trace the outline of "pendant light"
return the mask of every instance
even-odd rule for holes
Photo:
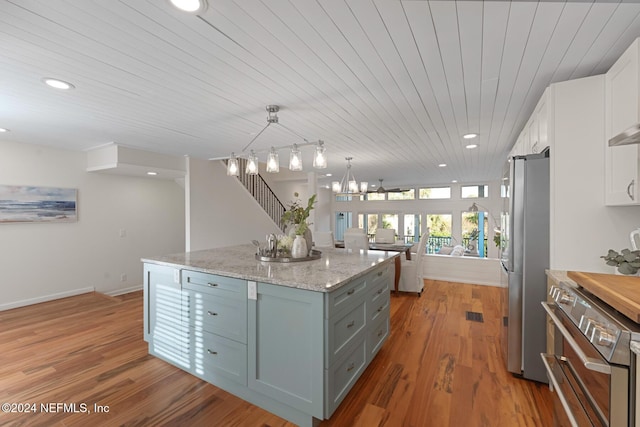
[[[327,167],[326,151],[323,141],[311,142],[286,126],[280,123],[277,114],[281,108],[277,105],[266,105],[267,116],[267,123],[240,152],[239,157],[247,158],[246,173],[250,175],[255,175],[259,173],[258,161],[255,151],[251,150],[248,156],[245,153],[256,140],[270,125],[275,124],[283,128],[292,134],[302,139],[305,143],[276,147],[272,146],[268,153],[267,160],[266,171],[270,173],[279,173],[279,160],[278,149],[290,148],[289,165],[289,169],[293,171],[303,171],[301,151],[299,147],[315,145],[313,163],[314,168],[323,169]],[[235,153],[232,153],[231,157],[210,158],[209,160],[219,160],[228,159],[227,164],[227,175],[234,176],[238,176],[240,167]]]
[[[293,146],[291,150],[290,155],[289,169],[292,171],[301,171],[303,170],[302,165],[302,160],[300,151],[297,145],[298,144],[293,144]]]
[[[246,170],[245,172],[250,175],[257,175],[258,173],[258,159],[253,150],[251,150],[250,154],[247,161]]]
[[[271,149],[268,155],[267,162],[266,171],[270,173],[278,173],[279,171],[279,156],[277,152],[274,147],[271,147]]]
[[[227,166],[227,175],[230,176],[239,176],[239,168],[238,161],[234,153],[232,152],[231,156],[228,161]]]
[[[351,171],[351,163],[352,157],[346,157],[345,159],[347,162],[347,169],[345,174],[340,182],[336,181],[332,182],[332,188],[333,192],[339,195],[358,195],[366,193],[368,186],[368,182],[364,181],[359,184]]]
[[[324,169],[327,167],[326,150],[324,146],[324,141],[319,140],[317,145],[315,149],[313,160],[313,167],[319,169]]]

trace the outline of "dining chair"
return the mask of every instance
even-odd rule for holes
[[[335,247],[333,232],[329,231],[314,231],[313,233],[314,247]]]
[[[375,243],[384,243],[391,244],[395,243],[396,230],[392,228],[377,228],[375,235]]]
[[[425,255],[426,246],[429,236],[429,229],[421,236],[417,250],[415,254],[412,254],[411,260],[402,259],[401,264],[401,268],[400,281],[398,287],[398,291],[411,292],[417,292],[419,297],[423,291],[424,285],[422,271],[422,262]]]
[[[357,232],[353,233],[345,232],[344,235],[344,245],[346,249],[351,250],[363,250],[367,251],[369,247],[368,239],[366,234]]]

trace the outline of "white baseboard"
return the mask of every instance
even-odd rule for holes
[[[428,279],[491,286],[501,287],[501,274],[499,259],[494,259],[467,257],[455,257],[443,255],[433,255],[429,254],[424,256],[422,264],[423,270],[423,278]]]
[[[15,308],[31,305],[54,300],[87,293],[93,292],[96,290],[92,287],[88,287],[59,293],[42,296],[35,298],[27,299],[4,304],[0,304],[0,311],[3,311]]]
[[[103,294],[110,296],[117,296],[133,292],[139,291],[143,289],[143,285],[141,284],[139,285],[138,285],[122,289],[112,290],[114,291],[103,292]]]

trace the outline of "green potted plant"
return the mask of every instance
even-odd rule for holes
[[[297,199],[290,203],[289,207],[284,213],[281,220],[282,224],[286,226],[287,230],[287,234],[293,234],[297,236],[303,236],[306,244],[306,252],[310,251],[312,246],[312,237],[307,220],[316,201],[316,194],[314,194],[308,199],[306,207],[301,204],[300,200]],[[294,253],[297,248],[294,239],[294,244],[292,247],[292,256],[295,257]],[[299,193],[295,192],[294,197],[299,197]]]
[[[618,272],[625,275],[636,275],[640,268],[640,250],[631,251],[630,249],[623,249],[619,254],[616,250],[609,249],[607,255],[600,257],[605,260],[607,265],[616,267]]]

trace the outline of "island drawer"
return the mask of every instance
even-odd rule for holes
[[[329,366],[343,354],[348,350],[349,344],[353,342],[363,335],[366,324],[366,305],[364,299],[361,299],[360,303],[351,309],[340,312],[328,319],[328,344],[327,348],[328,356],[325,363],[325,367]]]
[[[247,304],[246,299],[231,299],[194,290],[185,290],[185,297],[186,300],[185,307],[189,325],[195,328],[201,329],[205,331],[223,336],[247,344]]]
[[[388,283],[395,268],[395,264],[391,263],[386,263],[368,274],[367,279],[367,283],[369,288],[378,286],[383,283]]]
[[[368,361],[372,361],[375,356],[389,335],[389,313],[386,312],[379,317],[378,317],[376,322],[372,324],[367,333],[367,353]]]
[[[329,318],[335,313],[364,299],[364,295],[366,290],[366,276],[352,280],[352,282],[327,294],[327,300],[325,316]]]
[[[380,295],[375,293],[371,294],[367,303],[368,320],[369,322],[374,321],[383,315],[389,312],[390,297],[390,293],[387,286]]]
[[[200,330],[192,329],[191,332],[192,367],[191,371],[197,376],[213,384],[217,383],[223,378],[247,386],[247,346],[232,340]]]
[[[241,299],[245,300],[247,296],[247,281],[240,279],[217,275],[187,270],[182,270],[182,285],[183,289],[189,289],[222,296],[229,298]]]
[[[351,389],[367,365],[366,349],[365,340],[361,339],[354,346],[350,347],[350,352],[340,359],[325,372],[326,377],[325,381],[327,385],[325,390],[326,398],[326,410],[325,419],[331,418],[330,417]]]

